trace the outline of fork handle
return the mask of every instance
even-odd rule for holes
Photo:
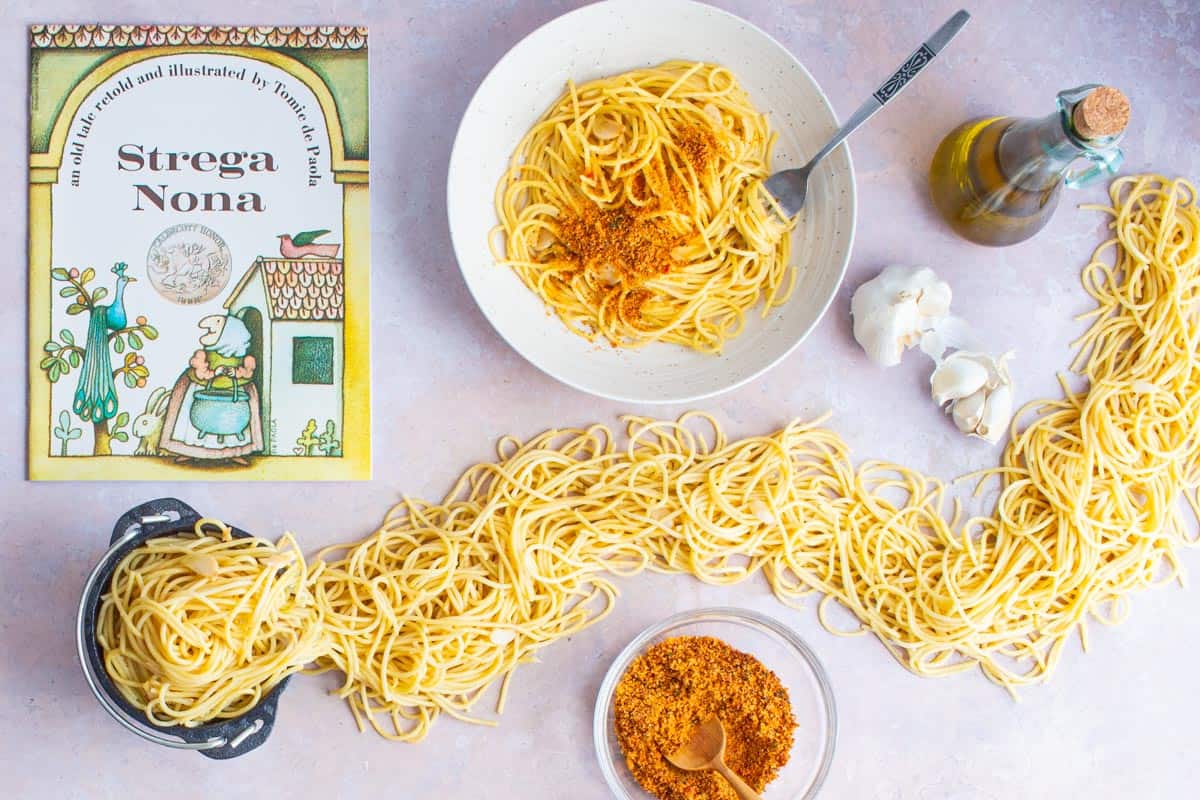
[[[735,773],[726,766],[722,760],[713,765],[717,772],[728,782],[735,792],[740,800],[762,800],[761,796],[756,792]]]
[[[962,28],[971,17],[967,11],[959,10],[927,40],[920,45],[906,60],[854,113],[825,146],[812,157],[805,169],[811,169],[848,136],[893,98],[919,74]]]

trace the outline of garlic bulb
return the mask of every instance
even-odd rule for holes
[[[951,289],[928,267],[890,265],[856,290],[851,301],[854,337],[873,361],[884,366],[898,365],[905,350],[916,345],[935,362],[935,368],[930,378],[932,396],[937,406],[945,408],[960,431],[992,443],[999,440],[1012,417],[1013,403],[1012,381],[1005,362],[1013,355],[1008,352],[998,358],[968,349],[974,337],[966,321],[950,315]]]
[[[883,269],[877,276],[858,287],[851,300],[854,337],[872,360],[884,367],[899,364],[904,350],[917,344],[949,314],[951,291],[949,285],[938,279],[935,273],[927,267],[892,265]]]
[[[1013,409],[1012,381],[1006,363],[1013,353],[1006,353],[998,358],[985,354],[958,349],[940,362],[930,377],[931,390],[935,403],[942,407],[949,403],[947,410],[960,431],[995,444],[1001,437],[1011,418]]]

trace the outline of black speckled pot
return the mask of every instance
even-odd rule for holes
[[[195,750],[212,759],[228,759],[242,755],[262,745],[271,733],[276,717],[278,701],[291,676],[280,682],[250,711],[240,717],[188,727],[178,725],[165,727],[151,726],[140,711],[125,700],[108,676],[95,635],[96,622],[101,596],[107,591],[115,567],[128,552],[150,538],[191,531],[202,515],[178,499],[164,498],[144,503],[124,513],[115,524],[109,548],[92,572],[85,585],[78,612],[77,643],[82,667],[91,689],[106,711],[127,729],[148,740],[165,746]],[[246,531],[233,527],[232,536],[242,538],[251,537]]]

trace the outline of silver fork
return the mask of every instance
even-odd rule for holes
[[[813,169],[849,135],[872,116],[918,75],[963,27],[970,17],[968,11],[960,10],[945,23],[898,68],[847,121],[823,147],[803,167],[781,171],[768,178],[764,185],[790,218],[799,212],[805,204],[808,180]]]

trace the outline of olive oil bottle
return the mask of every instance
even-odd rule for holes
[[[969,121],[949,133],[935,152],[929,175],[932,200],[943,218],[963,237],[980,244],[996,246],[1014,244],[1035,235],[1048,221],[1058,204],[1062,187],[1076,188],[1118,170],[1124,158],[1119,144],[1129,119],[1129,102],[1119,90],[1107,86],[1086,85],[1057,94],[1058,111],[1043,118],[990,117]],[[1078,172],[1071,165],[1081,158],[1092,163]]]

